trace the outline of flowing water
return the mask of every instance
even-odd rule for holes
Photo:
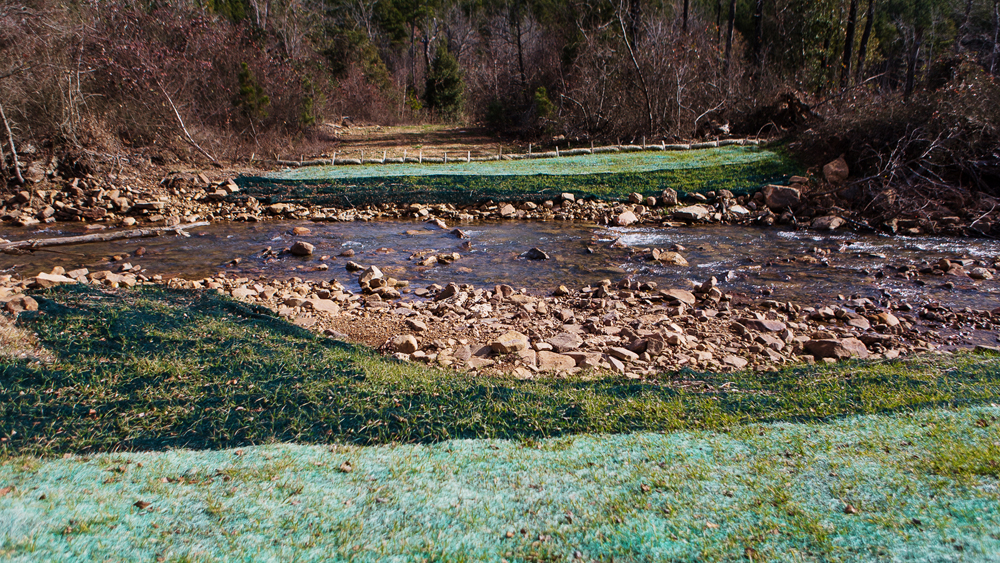
[[[175,235],[52,248],[25,255],[0,255],[0,270],[27,277],[61,264],[67,271],[79,267],[116,270],[124,262],[142,267],[145,274],[199,279],[225,272],[227,276],[337,280],[357,290],[356,280],[344,267],[348,260],[381,268],[387,275],[410,281],[412,287],[458,282],[484,287],[504,283],[538,293],[547,292],[562,284],[571,288],[624,277],[657,282],[660,287],[686,287],[715,275],[724,290],[810,305],[828,304],[841,295],[875,298],[888,294],[898,301],[989,309],[1000,306],[1000,282],[951,277],[921,276],[922,281],[898,278],[894,267],[948,259],[967,258],[992,262],[1000,256],[1000,242],[978,239],[888,237],[847,232],[828,233],[714,225],[685,228],[606,228],[591,224],[566,222],[490,222],[459,225],[468,238],[463,240],[417,221],[386,220],[369,222],[319,223],[300,221],[219,224],[192,229],[189,238]],[[13,240],[83,234],[83,226],[63,222],[37,231],[7,230],[0,235]],[[665,266],[642,259],[637,249],[653,247],[667,249],[677,244],[690,266]],[[278,253],[299,238],[317,246],[313,256],[300,258],[285,254],[270,256],[262,251],[269,247]],[[462,257],[450,265],[419,266],[419,255],[458,252]],[[536,246],[550,255],[550,260],[527,261],[519,255]],[[309,227],[311,234],[300,238],[289,234],[297,226]],[[337,256],[348,249],[356,253],[351,259]],[[950,280],[954,288],[940,287]]]

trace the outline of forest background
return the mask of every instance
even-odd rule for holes
[[[0,8],[0,140],[0,188],[20,185],[29,164],[59,155],[61,166],[86,168],[88,159],[125,154],[157,164],[212,158],[233,162],[303,153],[336,141],[336,127],[358,124],[398,125],[443,122],[482,126],[505,138],[542,142],[670,140],[728,135],[779,138],[807,165],[844,154],[867,201],[924,193],[961,207],[1000,195],[1000,0],[178,0],[5,1]]]

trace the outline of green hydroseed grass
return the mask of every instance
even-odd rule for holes
[[[430,443],[459,438],[530,440],[583,433],[614,433],[692,429],[724,429],[740,424],[770,421],[818,421],[846,415],[890,412],[928,406],[973,404],[1000,399],[1000,358],[964,354],[881,363],[787,368],[776,372],[717,374],[688,372],[664,373],[658,381],[637,382],[601,372],[567,379],[552,378],[524,381],[504,376],[471,375],[394,361],[367,349],[328,339],[285,322],[266,309],[242,304],[215,293],[152,288],[113,295],[84,287],[53,290],[38,296],[40,311],[22,314],[18,324],[38,335],[38,343],[56,358],[49,363],[4,357],[0,364],[0,455],[52,455],[101,451],[230,448],[275,442],[381,444],[404,442]],[[677,380],[699,380],[715,391],[685,391],[671,384]]]
[[[956,411],[933,409],[890,415],[853,416],[826,423],[782,423],[735,425],[727,432],[702,431],[572,436],[529,442],[513,440],[454,440],[428,445],[342,446],[266,445],[235,450],[116,453],[45,460],[32,457],[13,457],[0,464],[0,505],[0,559],[12,561],[471,561],[631,561],[994,562],[1000,550],[1000,491],[995,475],[937,473],[933,461],[953,442],[979,447],[998,442],[998,407],[970,407]]]
[[[113,294],[72,286],[37,294],[40,312],[20,315],[19,327],[37,333],[44,360],[3,357],[0,367],[0,560],[23,561],[573,561],[992,561],[1000,551],[998,466],[1000,373],[997,357],[965,354],[892,362],[791,368],[769,373],[710,374],[683,372],[640,383],[597,372],[582,378],[527,381],[438,370],[386,360],[369,350],[311,334],[260,309],[217,294],[149,288]],[[677,379],[704,381],[703,392],[685,392],[670,386]]]
[[[620,153],[510,161],[437,164],[399,164],[351,166],[317,166],[277,173],[264,177],[243,177],[238,180],[243,189],[241,197],[249,195],[268,202],[292,202],[347,207],[374,204],[442,203],[477,204],[486,201],[541,201],[558,197],[563,192],[573,193],[578,197],[595,197],[603,199],[626,199],[633,191],[646,196],[658,196],[668,187],[683,193],[727,189],[736,193],[749,193],[768,183],[781,183],[790,175],[802,172],[794,161],[779,152],[757,147],[729,147],[671,152]]]

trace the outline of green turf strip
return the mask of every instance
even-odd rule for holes
[[[617,433],[687,429],[723,429],[751,422],[827,420],[844,415],[888,412],[929,406],[952,406],[996,401],[1000,395],[998,358],[968,354],[883,363],[789,368],[771,373],[704,374],[690,372],[664,373],[658,381],[634,382],[609,374],[521,381],[509,377],[470,375],[393,361],[365,349],[318,336],[281,320],[265,309],[242,304],[215,293],[150,289],[108,294],[84,286],[39,293],[40,312],[20,316],[19,325],[38,334],[39,342],[57,358],[52,363],[0,358],[0,456],[88,453],[100,451],[228,448],[276,442],[379,444],[396,442],[429,443],[458,438],[495,438],[527,440],[584,433]],[[684,392],[671,384],[678,380],[701,380],[717,392]]]
[[[802,168],[782,153],[761,147],[733,147],[675,152],[613,154],[502,162],[412,165],[381,165],[312,167],[260,177],[242,177],[237,180],[243,190],[237,197],[253,196],[268,202],[295,202],[334,206],[352,206],[389,203],[430,203],[476,204],[486,200],[503,201],[541,201],[555,198],[566,191],[580,197],[596,197],[604,199],[625,199],[634,192],[647,196],[660,196],[664,189],[671,188],[683,193],[727,189],[735,193],[749,193],[768,183],[782,183],[790,175],[800,173]]]
[[[736,425],[727,432],[700,431],[574,436],[529,442],[506,440],[456,440],[427,445],[347,446],[269,445],[238,450],[146,452],[44,460],[32,457],[7,458],[0,469],[0,560],[21,561],[573,561],[854,561],[996,561],[1000,554],[1000,491],[997,481],[1000,407],[969,407],[955,410],[933,409],[890,415],[853,416],[826,423],[783,423]],[[352,472],[339,471],[344,462],[351,462]]]

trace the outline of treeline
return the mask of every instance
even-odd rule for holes
[[[984,120],[971,145],[996,141],[997,75],[1000,71],[1000,0],[191,0],[21,1],[0,5],[0,104],[4,111],[4,179],[14,178],[12,143],[29,153],[48,147],[189,152],[207,159],[278,153],[289,139],[309,139],[323,122],[396,123],[447,121],[483,124],[505,134],[539,138],[561,135],[578,139],[687,138],[719,134],[772,135],[807,124],[818,132],[836,122],[841,131],[862,118],[881,122],[866,138],[906,135],[934,120],[933,106],[947,101],[956,120]],[[826,138],[824,151],[841,150],[863,163],[862,148]],[[949,120],[933,136],[957,125]],[[990,151],[969,148],[979,159]],[[906,107],[906,120],[891,116]],[[955,179],[932,170],[942,182]],[[802,141],[819,148],[816,138]]]

